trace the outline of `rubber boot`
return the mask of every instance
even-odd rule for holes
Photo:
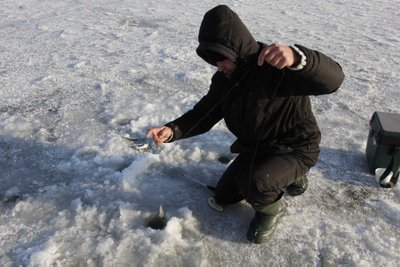
[[[288,186],[287,185],[286,191],[289,195],[293,196],[297,196],[303,194],[306,190],[308,186],[308,180],[306,176],[303,176],[299,179],[298,179],[293,183]]]
[[[267,242],[272,236],[275,231],[277,224],[278,220],[283,213],[284,207],[283,202],[281,197],[280,199],[273,203],[269,205],[260,207],[252,207],[256,209],[255,215],[250,224],[247,234],[247,238],[250,242],[258,244]]]

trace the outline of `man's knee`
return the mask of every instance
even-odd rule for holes
[[[261,192],[280,191],[289,185],[296,181],[296,179],[301,177],[310,169],[300,162],[295,156],[291,155],[283,155],[281,156],[275,156],[265,161],[264,163],[262,162],[255,167],[257,167],[253,172],[252,178],[257,189]]]
[[[279,189],[266,191],[264,190],[260,191],[256,186],[250,186],[250,187],[246,196],[246,200],[253,208],[257,206],[264,206],[273,203],[283,195],[283,191]]]
[[[282,156],[276,156],[258,161],[248,180],[246,185],[248,193],[246,196],[247,201],[251,204],[259,203],[265,205],[273,203],[283,195],[283,191],[288,185],[293,183],[297,178],[304,174],[308,170],[301,164],[298,161],[294,156],[288,155],[284,155]]]

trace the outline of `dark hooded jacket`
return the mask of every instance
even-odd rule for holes
[[[311,166],[316,162],[318,156],[320,139],[320,131],[312,111],[309,96],[314,95],[328,94],[337,90],[344,79],[344,75],[339,64],[320,52],[296,44],[306,57],[306,64],[303,69],[297,71],[288,69],[279,70],[265,63],[261,66],[257,65],[258,55],[266,45],[256,41],[236,14],[226,6],[222,5],[214,8],[206,13],[202,22],[199,33],[199,45],[197,49],[197,54],[210,64],[215,65],[214,55],[219,54],[236,62],[237,66],[232,77],[227,77],[221,72],[216,72],[213,76],[209,91],[192,109],[166,125],[172,128],[174,136],[172,141],[197,135],[209,131],[219,120],[224,119],[228,129],[238,138],[231,147],[232,153],[244,153],[262,155],[296,152],[301,154],[314,152],[314,156],[306,157],[305,164]]]

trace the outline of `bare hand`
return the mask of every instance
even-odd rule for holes
[[[262,66],[264,62],[266,62],[271,65],[279,69],[282,69],[286,67],[291,67],[294,63],[298,61],[298,55],[288,46],[282,44],[278,44],[274,43],[274,44],[268,46],[263,49],[259,55],[258,60],[258,66]]]
[[[154,144],[155,142],[158,146],[159,145],[163,143],[171,137],[172,133],[172,132],[171,128],[164,126],[159,127],[153,128],[148,131],[146,135],[146,138],[148,138],[151,136],[153,136]]]

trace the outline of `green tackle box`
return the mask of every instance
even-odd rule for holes
[[[381,112],[374,112],[370,122],[370,127],[366,150],[367,161],[370,172],[374,174],[377,168],[387,168],[395,156],[394,154],[398,152],[400,147],[400,114]],[[393,166],[393,170],[398,172],[400,168],[399,166]]]

